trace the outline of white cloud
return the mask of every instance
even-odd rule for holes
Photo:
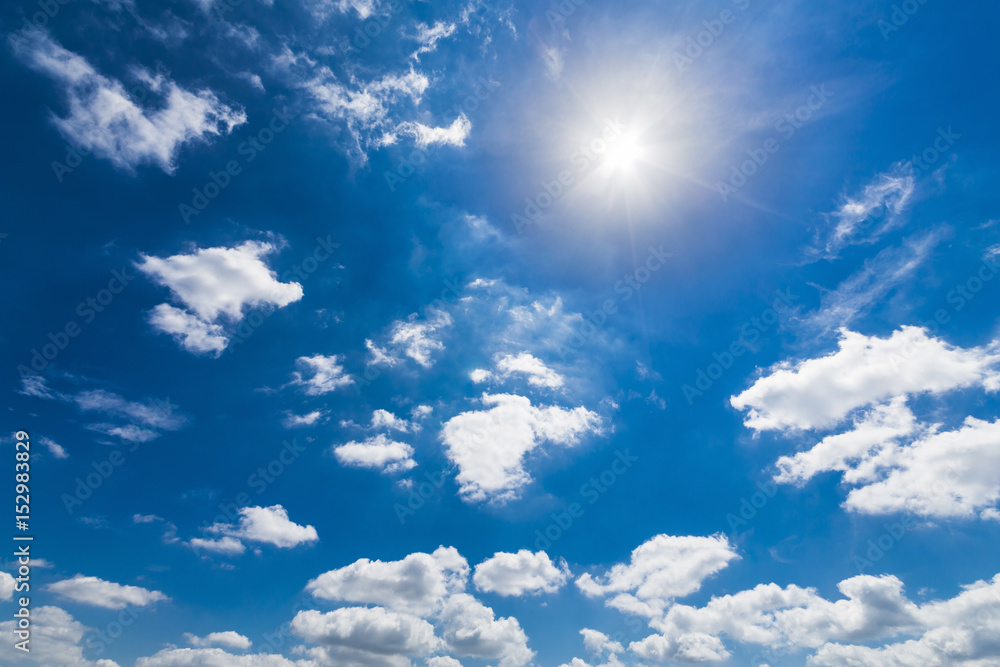
[[[348,566],[322,574],[308,583],[306,590],[319,599],[381,605],[397,611],[423,616],[432,614],[439,610],[445,598],[464,589],[469,572],[468,563],[454,548],[440,547],[431,554],[413,553],[399,561],[384,562],[361,559]]]
[[[149,313],[148,321],[153,328],[172,336],[182,348],[192,353],[218,356],[225,350],[229,340],[222,325],[206,322],[189,312],[165,303],[155,306]]]
[[[427,667],[462,667],[461,663],[454,658],[447,656],[434,656],[426,659],[426,663]]]
[[[618,563],[600,577],[584,574],[576,580],[577,587],[585,594],[592,597],[614,595],[606,604],[620,610],[642,615],[656,616],[674,599],[699,591],[704,580],[725,568],[731,560],[739,558],[726,536],[720,535],[709,537],[657,535],[633,550],[629,564]]]
[[[260,654],[234,655],[219,648],[166,648],[151,656],[138,658],[135,663],[135,667],[299,667],[312,667],[307,663],[301,661],[295,662],[277,654],[264,653]]]
[[[434,365],[430,357],[434,352],[443,350],[444,346],[439,337],[443,329],[451,327],[453,323],[451,316],[443,311],[433,311],[422,321],[418,321],[416,315],[411,315],[407,321],[396,321],[392,326],[389,341],[390,346],[396,351],[396,356],[402,354],[412,359],[422,367],[428,368]]]
[[[517,596],[536,593],[554,593],[565,584],[569,576],[569,569],[564,561],[557,567],[543,550],[536,553],[523,549],[515,553],[500,552],[476,566],[473,580],[478,590],[496,593],[503,596]]]
[[[142,524],[158,522],[163,520],[162,518],[156,515],[144,515],[137,513],[133,515],[133,523],[138,524]]]
[[[932,337],[922,328],[905,326],[887,338],[869,337],[843,329],[837,351],[824,357],[777,365],[745,391],[731,399],[731,404],[739,410],[749,410],[744,425],[757,430],[822,428],[836,425],[855,409],[903,395],[938,394],[954,389],[980,385],[994,392],[1000,385],[994,366],[1000,357],[992,348],[959,348]]]
[[[417,122],[404,122],[399,125],[398,130],[414,137],[416,144],[421,147],[426,147],[430,145],[440,145],[463,146],[472,129],[472,123],[463,112],[448,127],[431,127]]]
[[[422,656],[437,651],[441,644],[440,639],[435,635],[433,626],[426,621],[410,614],[390,611],[383,608],[348,607],[325,613],[313,610],[300,611],[291,622],[291,630],[297,637],[334,649],[343,649],[379,655]]]
[[[514,617],[496,618],[493,610],[466,594],[457,594],[448,599],[441,614],[443,629],[442,635],[452,653],[461,657],[471,657],[500,660],[499,667],[521,667],[531,661],[535,654],[527,645],[527,636]]]
[[[891,292],[901,286],[911,286],[919,269],[924,265],[940,242],[945,238],[945,228],[940,228],[908,239],[899,247],[889,247],[882,250],[874,257],[865,261],[864,267],[839,284],[835,290],[826,292],[822,295],[820,305],[815,312],[803,320],[802,325],[807,335],[826,335],[842,327],[847,327],[857,319],[866,315],[878,305],[887,301]]]
[[[431,26],[421,23],[416,26],[417,30],[416,39],[420,45],[417,51],[413,53],[412,57],[418,59],[421,54],[434,51],[437,47],[438,41],[452,35],[456,29],[455,23],[446,23],[441,21],[437,21]]]
[[[295,282],[283,283],[261,258],[278,250],[276,245],[266,242],[248,241],[234,247],[218,247],[198,249],[189,254],[180,254],[164,258],[144,255],[136,267],[157,283],[170,289],[173,295],[187,307],[187,312],[164,303],[150,311],[150,322],[157,330],[170,334],[188,351],[219,356],[228,342],[227,325],[232,329],[242,319],[245,309],[266,306],[280,308],[302,299],[303,293],[301,285]]]
[[[285,428],[295,428],[299,427],[312,426],[322,422],[327,418],[328,412],[324,410],[317,410],[301,415],[294,414],[286,411],[285,415],[282,421]]]
[[[860,243],[871,243],[897,224],[898,216],[904,212],[912,200],[916,185],[914,170],[909,163],[899,163],[888,172],[879,175],[858,194],[852,197],[845,197],[838,209],[831,214],[836,221],[836,226],[830,233],[825,250],[828,255],[835,255],[843,246]],[[864,229],[872,225],[863,224],[875,217],[880,217],[884,215],[885,219],[867,234],[863,234]]]
[[[581,407],[566,409],[558,407],[533,407],[528,398],[509,394],[484,395],[480,401],[489,409],[461,413],[444,423],[441,435],[448,458],[460,468],[457,477],[462,497],[470,501],[490,500],[502,502],[515,498],[532,479],[524,467],[525,456],[546,441],[565,447],[575,446],[583,434],[600,432],[601,419],[597,414]]]
[[[63,597],[79,603],[110,609],[122,609],[128,606],[145,606],[168,599],[161,591],[152,591],[139,587],[114,583],[95,577],[78,574],[72,578],[49,584],[46,589]]]
[[[882,464],[890,471],[875,482],[873,473],[858,480],[869,481],[867,485],[851,490],[844,504],[847,509],[869,514],[885,514],[905,511],[924,516],[943,518],[972,518],[978,515],[988,519],[995,515],[1000,497],[1000,427],[1000,420],[989,422],[968,417],[960,429],[940,433],[932,432],[909,444],[892,448]]]
[[[314,526],[302,526],[289,520],[287,511],[280,504],[268,507],[252,506],[239,509],[240,518],[238,525],[217,523],[209,528],[209,532],[226,535],[245,541],[271,544],[280,548],[291,548],[299,545],[317,541],[318,537]]]
[[[528,353],[524,352],[517,355],[507,355],[497,361],[497,370],[504,375],[518,374],[527,376],[529,384],[557,389],[565,383],[563,377],[548,367],[540,360]]]
[[[904,398],[898,397],[888,404],[878,406],[856,418],[852,430],[827,436],[811,449],[789,456],[782,456],[777,463],[779,473],[774,480],[781,483],[803,484],[819,473],[830,471],[856,471],[860,469],[871,470],[881,459],[881,454],[889,449],[900,438],[915,432],[917,423]]]
[[[188,546],[196,550],[204,551],[229,556],[241,555],[245,552],[246,546],[239,540],[233,537],[226,536],[216,539],[193,538],[187,542]]]
[[[377,409],[373,411],[371,422],[371,429],[383,429],[394,430],[402,432],[408,432],[414,427],[419,428],[419,425],[415,425],[404,419],[397,417],[393,414],[383,409]]]
[[[6,572],[0,571],[0,600],[4,601],[8,601],[12,599],[17,584],[13,576]]]
[[[43,436],[39,438],[39,442],[48,449],[50,454],[57,459],[66,459],[70,455],[66,452],[65,448],[51,439]]]
[[[159,109],[142,109],[134,102],[121,82],[101,74],[84,58],[63,48],[46,31],[36,30],[18,34],[10,40],[16,54],[30,67],[47,75],[63,86],[69,108],[67,117],[53,116],[52,121],[63,135],[74,144],[110,161],[118,167],[131,171],[140,164],[153,163],[168,173],[174,172],[176,156],[182,146],[193,141],[206,141],[209,137],[231,132],[234,127],[246,122],[245,112],[222,103],[214,93],[206,89],[191,93],[164,76],[140,68],[133,73],[162,101]]]
[[[234,631],[225,631],[223,632],[213,632],[204,637],[200,637],[189,633],[184,633],[185,641],[192,646],[197,647],[207,647],[218,646],[238,650],[245,650],[249,649],[252,643],[249,638]]]
[[[341,13],[356,12],[359,18],[363,20],[368,18],[376,11],[377,5],[376,0],[313,0],[311,7],[314,15],[321,20],[326,19],[333,11],[337,11]]]
[[[354,380],[346,373],[342,363],[344,358],[339,355],[326,356],[322,355],[316,355],[309,357],[301,357],[296,360],[296,364],[301,370],[293,373],[293,379],[290,384],[303,387],[303,392],[310,396],[316,396],[334,392],[338,389],[353,384]]]
[[[407,444],[390,440],[382,433],[361,442],[353,441],[333,448],[333,453],[341,465],[379,470],[383,473],[390,474],[407,471],[418,465],[412,458],[414,451],[413,447]]]

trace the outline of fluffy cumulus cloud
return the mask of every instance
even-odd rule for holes
[[[393,324],[388,342],[389,348],[395,352],[393,356],[397,359],[404,355],[423,367],[428,368],[433,365],[432,354],[445,349],[441,338],[443,331],[452,326],[453,320],[448,313],[441,311],[432,311],[425,319],[419,320],[414,314],[406,321],[398,321]]]
[[[54,116],[52,120],[60,132],[78,148],[87,150],[129,171],[142,164],[154,164],[169,173],[174,171],[176,156],[183,145],[227,133],[247,120],[245,113],[220,101],[214,93],[205,89],[193,93],[161,74],[155,74],[139,67],[131,73],[161,102],[158,109],[144,109],[135,103],[123,83],[100,73],[85,58],[62,47],[44,30],[17,33],[10,41],[18,57],[30,67],[50,77],[62,87],[67,101],[68,113],[65,117]]]
[[[315,355],[310,357],[301,357],[296,360],[296,365],[301,369],[293,374],[292,385],[301,387],[305,394],[311,396],[317,396],[334,392],[338,389],[351,385],[354,380],[346,373],[342,364],[343,358],[338,355],[327,356],[321,355]]]
[[[484,369],[476,369],[470,374],[470,378],[476,383],[481,383],[496,378],[508,378],[512,376],[524,377],[530,385],[539,387],[556,388],[563,386],[565,380],[561,375],[550,368],[541,360],[529,353],[523,352],[516,355],[506,355],[496,360],[496,371],[492,372]]]
[[[453,548],[440,547],[431,554],[414,553],[401,560],[386,562],[361,559],[348,566],[322,574],[308,583],[306,590],[319,599],[332,600],[354,603],[382,605],[397,611],[423,616],[437,612],[447,596],[464,590],[469,573],[468,562]]]
[[[556,566],[544,551],[534,553],[523,549],[515,553],[498,553],[476,566],[473,580],[477,589],[484,592],[490,592],[505,596],[516,596],[535,593],[554,593],[565,584],[570,575],[565,561]]]
[[[291,630],[298,637],[333,650],[345,649],[349,652],[371,653],[378,655],[421,656],[437,651],[441,641],[435,634],[434,627],[426,621],[410,614],[391,611],[381,607],[347,607],[324,613],[313,610],[300,611],[292,621]]]
[[[733,560],[739,557],[725,536],[719,535],[709,537],[657,535],[633,550],[629,563],[618,563],[596,578],[587,572],[576,580],[577,587],[585,594],[592,597],[609,597],[607,604],[622,611],[652,617],[660,613],[672,600],[698,591],[705,580],[726,567]]]
[[[123,609],[127,606],[146,606],[169,598],[160,591],[148,590],[141,587],[119,584],[91,576],[78,575],[72,578],[55,582],[46,586],[47,590],[67,599],[83,604],[110,609]]]
[[[824,472],[839,472],[843,483],[851,487],[844,505],[849,510],[870,514],[905,512],[932,518],[1000,518],[1000,459],[993,444],[1000,435],[1000,422],[967,417],[959,427],[946,430],[941,424],[921,422],[914,414],[910,403],[925,394],[937,397],[951,391],[971,387],[995,392],[998,384],[996,343],[980,348],[953,347],[915,327],[904,327],[888,338],[867,337],[844,331],[838,351],[828,356],[779,366],[731,401],[735,407],[748,410],[747,426],[760,430],[819,430],[841,425],[810,448],[778,459],[775,482],[802,485]]]
[[[246,550],[246,546],[239,540],[233,537],[227,536],[216,539],[193,538],[187,542],[187,545],[193,549],[200,552],[206,552],[229,556],[234,556],[243,554]]]
[[[629,650],[640,659],[653,661],[703,662],[724,661],[731,656],[722,639],[783,652],[811,651],[807,664],[842,667],[861,665],[896,667],[903,665],[984,665],[1000,655],[1000,644],[996,640],[1000,619],[1000,574],[990,582],[975,582],[953,599],[917,605],[906,597],[902,581],[892,575],[861,575],[839,582],[840,599],[828,601],[811,588],[762,584],[755,588],[711,599],[704,607],[676,605],[650,623],[659,633],[631,644]]]
[[[224,535],[238,540],[269,544],[285,549],[317,541],[319,536],[313,526],[296,524],[288,518],[288,513],[281,504],[268,507],[252,506],[239,509],[240,518],[238,524],[217,523],[208,528],[209,532]]]
[[[219,356],[225,348],[233,331],[242,319],[246,309],[258,307],[284,307],[303,298],[303,291],[300,283],[281,283],[262,258],[278,250],[274,243],[248,241],[235,247],[218,247],[198,249],[191,253],[175,255],[163,258],[143,255],[137,267],[153,281],[170,289],[173,295],[186,309],[162,303],[150,312],[150,322],[154,329],[171,335],[181,347],[193,353]]]
[[[220,647],[238,650],[246,650],[250,648],[252,644],[251,640],[245,636],[233,631],[225,631],[221,632],[213,632],[203,637],[196,636],[190,633],[184,633],[185,641],[193,647]]]
[[[842,329],[837,351],[826,356],[793,363],[780,363],[730,402],[737,410],[747,410],[746,426],[759,430],[811,429],[835,426],[854,410],[901,395],[938,394],[959,388],[979,385],[993,392],[1000,387],[1000,376],[995,368],[1000,356],[993,345],[980,348],[959,348],[933,337],[924,328],[905,326],[887,338],[870,337]]]
[[[458,594],[448,599],[442,612],[443,636],[450,652],[460,657],[469,657],[499,660],[500,667],[521,667],[531,661],[535,654],[527,645],[527,637],[516,618],[510,617],[496,618],[493,611],[468,594]]]
[[[457,478],[463,499],[475,502],[486,500],[503,502],[517,497],[521,489],[532,480],[525,468],[525,456],[546,441],[564,447],[576,446],[583,434],[600,432],[601,420],[597,414],[582,407],[567,409],[555,406],[534,407],[528,398],[510,394],[484,395],[481,400],[486,409],[464,412],[448,420],[443,426],[441,434],[448,458],[459,467]]]
[[[412,458],[414,451],[413,447],[404,443],[390,440],[383,433],[362,441],[353,441],[334,447],[332,451],[338,462],[345,466],[372,469],[388,474],[404,472],[416,467],[416,463]]]

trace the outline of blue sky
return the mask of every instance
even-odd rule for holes
[[[9,665],[296,667],[735,665],[1000,665],[1000,580],[994,555],[1000,532],[1000,338],[995,311],[1000,255],[993,72],[996,7],[984,2],[697,2],[426,3],[401,0],[44,0],[3,6],[4,147],[0,263],[8,289],[2,337],[5,447],[13,461],[17,430],[31,440],[31,653],[14,648],[14,621],[5,620],[0,656]],[[0,581],[0,605],[18,609],[17,566],[8,555]]]

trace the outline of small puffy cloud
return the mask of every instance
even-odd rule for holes
[[[238,650],[245,650],[249,649],[252,643],[250,639],[234,631],[225,631],[223,632],[212,632],[204,637],[200,637],[189,633],[184,634],[185,641],[191,646],[203,648],[216,646],[226,648]]]
[[[575,585],[589,597],[612,596],[606,604],[620,610],[653,617],[658,614],[675,598],[686,596],[699,590],[704,580],[722,570],[733,560],[739,557],[725,535],[718,535],[709,537],[657,535],[633,550],[629,563],[616,564],[602,575],[595,577],[588,573],[578,578]]]
[[[316,410],[305,414],[299,415],[286,411],[282,421],[285,428],[293,428],[313,426],[326,420],[328,413],[324,410]]]
[[[275,505],[268,507],[252,506],[239,509],[240,519],[237,525],[222,523],[213,524],[208,530],[213,533],[221,534],[244,541],[270,544],[280,548],[289,548],[319,540],[314,526],[302,526],[291,521],[282,505]]]
[[[525,456],[546,441],[568,448],[576,445],[584,434],[600,432],[601,419],[597,414],[582,407],[567,409],[559,407],[534,407],[528,398],[510,394],[484,395],[481,400],[487,409],[462,413],[445,422],[441,434],[448,458],[460,468],[457,477],[462,497],[473,502],[487,500],[502,502],[515,498],[532,479],[524,467]]]
[[[217,539],[193,538],[187,542],[188,546],[195,550],[228,556],[234,556],[243,554],[247,547],[239,540],[233,537],[225,536]]]
[[[303,290],[299,283],[281,283],[262,258],[278,249],[274,243],[248,241],[234,247],[218,247],[198,249],[189,254],[180,254],[164,258],[144,255],[136,267],[158,284],[166,287],[188,310],[183,310],[164,303],[150,311],[150,323],[155,329],[173,336],[183,348],[192,352],[219,356],[228,342],[227,326],[231,329],[242,319],[246,309],[265,306],[284,307],[303,298]]]
[[[156,515],[144,515],[137,513],[132,516],[133,523],[138,524],[142,524],[158,522],[163,520],[162,518]]]
[[[296,364],[301,370],[293,373],[292,385],[302,387],[304,392],[310,396],[317,396],[333,392],[340,388],[353,384],[354,380],[346,373],[342,364],[343,358],[339,355],[324,356],[319,354],[309,357],[301,357],[296,360]]]
[[[468,562],[453,548],[440,547],[431,554],[413,553],[401,560],[386,562],[361,559],[348,566],[322,574],[308,583],[306,590],[319,599],[386,606],[391,609],[420,616],[427,616],[439,610],[445,597],[464,590],[469,571]]]
[[[440,339],[443,330],[453,325],[452,317],[448,313],[441,311],[433,311],[423,320],[418,320],[416,315],[411,315],[407,321],[396,321],[392,326],[388,342],[390,347],[393,351],[392,356],[396,358],[401,355],[408,357],[424,368],[429,368],[434,364],[430,356],[435,352],[444,350],[444,345]]]
[[[413,136],[417,145],[422,148],[431,145],[440,145],[463,146],[472,129],[472,123],[463,112],[448,127],[430,127],[420,123],[412,122],[406,122],[401,124],[398,129],[401,132]]]
[[[154,163],[167,173],[174,172],[177,153],[186,144],[231,132],[234,127],[247,122],[245,113],[220,101],[214,93],[206,89],[195,92],[187,91],[165,76],[140,68],[132,72],[161,102],[159,109],[144,109],[135,103],[122,82],[99,73],[85,58],[62,47],[44,29],[18,33],[10,38],[15,54],[31,68],[48,76],[63,87],[69,110],[65,117],[52,116],[52,121],[63,136],[77,147],[89,150],[120,168],[131,171],[141,164]]]
[[[995,365],[1000,357],[993,348],[959,348],[929,336],[924,328],[905,326],[887,338],[870,337],[842,329],[837,351],[826,356],[797,362],[778,364],[746,390],[729,400],[736,409],[749,411],[744,424],[756,430],[812,429],[834,426],[856,409],[903,395],[938,394],[960,388],[980,385],[994,392],[1000,385]]]
[[[377,409],[373,411],[371,422],[371,429],[381,429],[394,430],[402,432],[408,432],[415,426],[406,420],[402,419],[383,409]]]
[[[52,439],[43,436],[39,438],[39,442],[48,449],[50,454],[57,459],[65,459],[69,457],[69,455],[63,447]]]
[[[541,593],[554,593],[565,584],[569,577],[569,569],[564,561],[557,567],[543,550],[536,553],[523,549],[515,553],[500,552],[476,566],[473,580],[478,590],[485,592],[492,592],[504,596],[516,596]]]
[[[413,468],[418,464],[412,459],[414,451],[413,447],[407,444],[390,440],[382,433],[361,442],[353,441],[334,447],[332,451],[338,462],[345,466],[372,469],[388,474],[404,472]]]
[[[525,375],[530,385],[554,388],[564,385],[564,378],[548,367],[540,360],[528,353],[524,352],[517,355],[507,355],[497,361],[497,370],[504,375]]]
[[[426,659],[426,663],[427,667],[462,667],[461,663],[457,660],[449,656],[434,656]]]
[[[55,582],[47,586],[46,590],[79,603],[110,609],[122,609],[128,606],[145,606],[168,599],[161,591],[152,591],[139,587],[114,583],[95,577],[78,574],[72,578]]]
[[[522,667],[530,662],[536,653],[527,647],[527,636],[514,617],[496,618],[494,612],[470,595],[462,593],[454,595],[446,602],[441,614],[443,629],[442,635],[450,652],[461,657],[472,657],[493,660],[498,658],[500,667]]]

